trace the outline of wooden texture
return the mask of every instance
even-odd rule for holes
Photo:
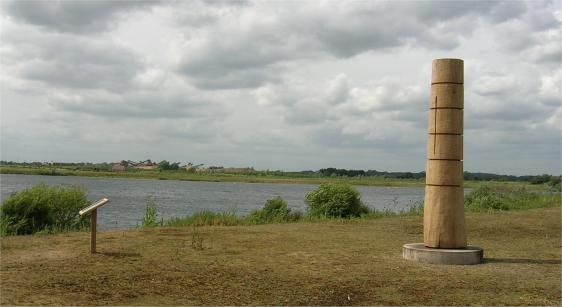
[[[427,155],[426,182],[424,212],[424,243],[427,247],[436,248],[466,248],[466,239],[464,215],[463,170],[463,119],[464,97],[463,72],[463,61],[458,59],[438,59],[433,61],[432,68],[432,81],[429,108]]]
[[[463,165],[462,161],[454,160],[427,160],[426,180],[426,184],[429,185],[463,186]]]
[[[90,247],[90,253],[94,254],[95,252],[96,254],[96,243],[97,223],[97,209],[93,209],[95,210],[91,211],[91,228]]]
[[[424,242],[426,246],[436,248],[462,248],[466,246],[465,223],[463,201],[464,199],[462,187],[437,186],[426,186],[425,193],[424,230]]]
[[[429,109],[429,115],[428,132],[431,133],[458,134],[463,134],[463,110],[455,109]]]
[[[464,77],[463,60],[457,59],[437,59],[432,62],[432,76],[431,83],[453,83],[464,84]]]
[[[434,84],[431,86],[430,105],[430,109],[437,108],[456,108],[460,109],[464,108],[464,88],[463,84],[440,83],[442,84]]]
[[[432,134],[428,136],[427,149],[427,158],[430,159],[463,160],[463,135]]]

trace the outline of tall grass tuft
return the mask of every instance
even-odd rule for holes
[[[236,216],[236,209],[231,209],[221,212],[216,212],[209,210],[205,210],[193,213],[182,218],[172,218],[164,223],[167,226],[173,227],[190,226],[231,226],[244,224],[244,218]]]
[[[524,188],[514,189],[493,189],[488,186],[484,185],[472,191],[472,192],[465,197],[465,207],[467,211],[478,212],[489,212],[531,209],[536,208],[560,206],[561,198],[560,193],[552,193],[536,192],[530,191]]]
[[[368,212],[361,215],[361,218],[370,219],[382,218],[387,217],[412,216],[423,216],[424,202],[416,202],[411,205],[407,208],[399,211],[392,210],[388,208],[382,209],[382,210],[374,208],[370,208]]]
[[[0,235],[14,235],[31,234],[39,232],[44,232],[51,233],[84,229],[89,225],[87,219],[79,216],[79,210],[87,205],[86,191],[82,188],[75,186],[49,186],[45,184],[40,184],[12,194],[5,200],[0,208]]]
[[[141,222],[141,225],[143,228],[148,227],[152,227],[161,226],[163,225],[163,221],[159,222],[157,220],[157,209],[155,201],[153,197],[149,196],[148,198],[147,196],[146,202],[145,213]]]

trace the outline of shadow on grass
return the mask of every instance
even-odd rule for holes
[[[523,264],[554,264],[558,265],[562,264],[562,260],[550,259],[535,259],[515,258],[484,258],[484,263],[502,263]]]
[[[118,258],[133,257],[139,257],[141,256],[140,253],[119,252],[97,252],[96,254],[105,256],[110,257]]]

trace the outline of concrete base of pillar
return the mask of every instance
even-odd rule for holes
[[[442,249],[426,247],[423,243],[413,243],[403,245],[403,258],[409,260],[425,263],[436,264],[459,265],[463,265],[478,264],[482,262],[483,256],[483,249],[475,246],[468,246],[463,249]]]

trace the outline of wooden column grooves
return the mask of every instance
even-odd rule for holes
[[[439,184],[441,185],[435,184],[426,184],[426,186],[444,187],[461,187],[458,185],[453,185]]]
[[[434,118],[435,116],[434,130],[436,134],[437,132],[437,111],[433,111],[435,112]],[[434,141],[433,152],[435,156],[436,150],[436,136],[434,133],[433,139],[434,137]],[[435,96],[435,106],[437,106],[437,96]]]
[[[466,248],[466,238],[464,220],[463,163],[463,126],[464,98],[463,61],[458,59],[438,59],[433,61],[429,112],[426,177],[424,209],[424,245],[431,248]]]
[[[437,124],[439,120],[437,110],[451,109],[452,110],[463,110],[464,108],[448,106],[440,107],[438,103],[438,96],[436,95],[434,99],[434,106],[430,106],[430,110],[433,110],[434,114],[434,128],[433,133],[429,133],[429,135],[433,136],[433,154],[436,155],[437,143],[437,135],[458,135],[462,136],[464,134],[452,133],[439,133]],[[433,186],[456,187],[461,187],[461,185],[441,184],[430,184],[426,183],[427,186]],[[463,161],[460,159],[450,159],[428,158],[428,160],[437,161]],[[437,84],[446,84],[459,85],[463,85],[463,83],[447,82],[438,82],[430,84],[433,85]]]
[[[462,85],[465,83],[453,82],[433,82],[431,83],[432,85],[437,84],[453,84]]]

